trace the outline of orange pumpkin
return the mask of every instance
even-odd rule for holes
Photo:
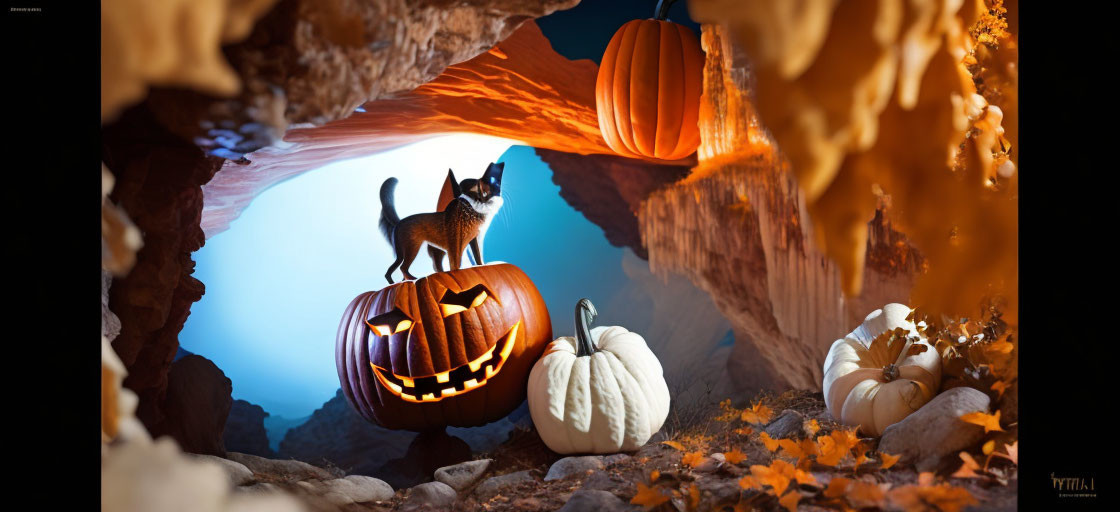
[[[529,371],[552,338],[551,322],[543,299],[529,278],[515,265],[498,263],[433,274],[414,281],[406,281],[357,296],[345,310],[336,341],[336,365],[344,395],[363,417],[386,428],[418,431],[439,430],[446,426],[472,427],[504,418],[525,400]]]
[[[697,123],[702,84],[703,53],[697,38],[690,28],[664,20],[664,8],[659,4],[657,19],[633,20],[623,25],[613,36],[602,58],[596,82],[596,105],[600,130],[607,145],[621,155],[669,160],[684,158],[695,151],[700,142]]]

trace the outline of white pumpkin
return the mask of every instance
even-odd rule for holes
[[[836,340],[831,347],[824,363],[823,392],[826,406],[834,418],[845,424],[859,427],[865,435],[880,436],[886,427],[903,419],[929,401],[938,391],[941,377],[940,356],[908,318],[912,310],[903,304],[891,303],[869,314],[862,324],[842,339]],[[907,333],[891,341],[885,338],[873,344],[882,334],[900,328]],[[918,354],[922,344],[927,348]]]
[[[611,453],[636,450],[661,428],[669,412],[670,398],[660,363],[641,336],[619,326],[599,327],[588,331],[589,322],[597,314],[592,302],[582,298],[576,306],[576,337],[562,337],[553,341],[531,370],[528,386],[528,401],[531,417],[540,436],[549,448],[560,454],[581,453]]]

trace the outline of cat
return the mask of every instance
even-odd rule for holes
[[[379,224],[380,229],[395,251],[396,258],[385,274],[387,281],[393,283],[392,273],[399,267],[405,279],[416,280],[408,271],[421,246],[427,241],[436,271],[443,271],[442,260],[444,253],[448,254],[451,270],[459,270],[463,252],[469,245],[475,265],[484,265],[481,241],[491,221],[502,205],[501,184],[504,163],[491,163],[481,178],[456,181],[453,172],[450,168],[447,180],[451,198],[444,209],[437,212],[416,214],[400,219],[396,213],[393,196],[398,180],[390,177],[383,184],[380,191],[382,208]]]

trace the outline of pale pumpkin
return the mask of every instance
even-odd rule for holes
[[[612,150],[624,156],[674,160],[686,157],[696,150],[700,141],[698,125],[699,104],[703,82],[704,55],[696,35],[687,27],[664,20],[669,2],[662,2],[658,5],[655,19],[629,21],[616,32],[604,52],[596,81],[596,110],[603,139]]]
[[[872,436],[880,436],[885,428],[903,419],[926,403],[937,393],[941,378],[940,357],[925,337],[908,318],[912,310],[907,306],[893,302],[868,315],[862,324],[842,339],[836,340],[831,347],[824,363],[823,392],[826,406],[834,418],[847,425],[858,426],[862,433]]]
[[[591,320],[597,314],[592,302],[582,298],[576,306],[576,337],[561,337],[552,342],[534,366],[529,376],[528,401],[531,416],[540,437],[550,449],[560,454],[581,453],[611,453],[636,450],[661,428],[669,412],[670,398],[660,363],[641,336],[619,326],[588,328]]]

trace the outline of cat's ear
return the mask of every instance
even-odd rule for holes
[[[460,184],[454,175],[452,169],[449,168],[447,180],[445,186],[449,185],[452,193],[452,197],[457,197],[461,195],[461,189]]]
[[[485,172],[482,179],[492,185],[500,185],[504,168],[504,162],[500,163],[490,163]]]

